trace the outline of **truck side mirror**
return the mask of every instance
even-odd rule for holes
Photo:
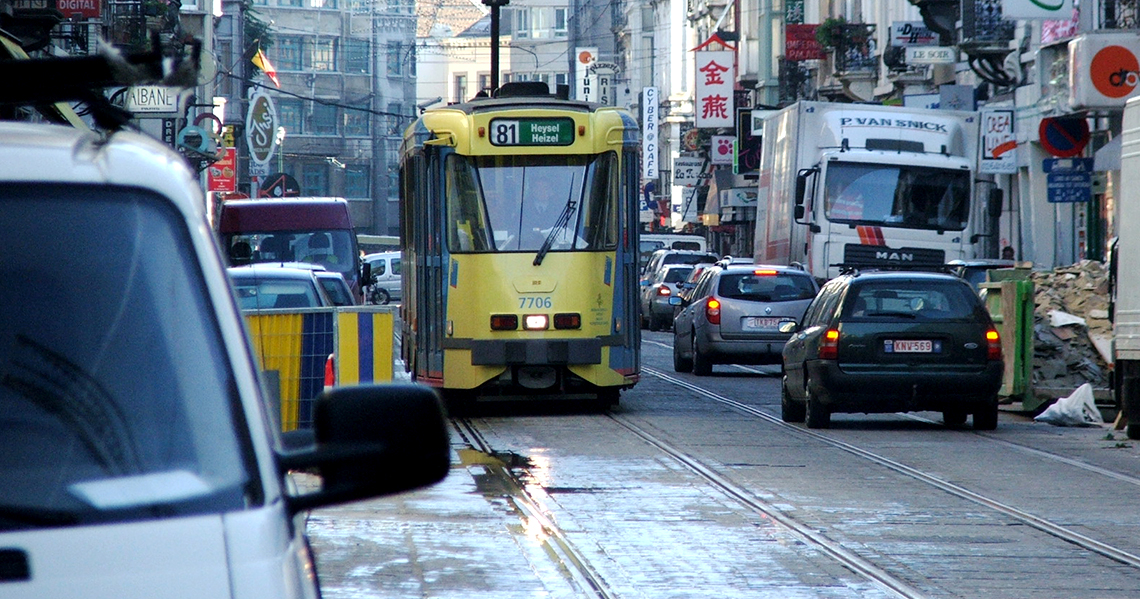
[[[987,206],[990,217],[995,219],[1000,217],[1003,208],[1004,192],[1000,188],[993,187],[989,191]]]
[[[806,214],[805,200],[807,199],[808,179],[819,172],[818,168],[811,168],[809,169],[801,169],[797,174],[795,188],[795,220],[800,223]]]
[[[795,220],[800,221],[804,218],[805,214],[805,207],[801,204],[797,204],[794,209]]]

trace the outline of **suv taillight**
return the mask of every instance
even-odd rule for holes
[[[664,296],[669,296],[671,295],[671,291],[668,287],[662,286],[663,287],[659,287],[657,291],[657,295]]]
[[[1000,336],[996,329],[991,329],[986,332],[987,348],[987,360],[1002,360],[1003,358]]]
[[[822,360],[835,360],[838,356],[838,349],[839,331],[833,328],[827,330],[822,337],[818,350],[818,358]]]
[[[720,325],[720,316],[721,314],[720,309],[721,303],[715,298],[710,297],[707,301],[706,306],[706,318],[709,324]]]

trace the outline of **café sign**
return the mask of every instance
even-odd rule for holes
[[[259,91],[251,99],[246,124],[246,136],[252,162],[265,166],[273,156],[276,148],[276,133],[278,122],[274,104],[269,96]]]

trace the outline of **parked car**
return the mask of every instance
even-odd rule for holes
[[[328,307],[335,305],[318,279],[316,270],[309,268],[295,268],[287,266],[254,264],[245,266],[228,267],[227,272],[232,282],[239,306],[243,310],[285,309]]]
[[[674,334],[673,351],[675,371],[709,375],[714,364],[779,364],[784,344],[791,333],[779,330],[782,324],[798,324],[818,289],[816,281],[806,272],[793,267],[721,263],[705,269],[688,299],[676,298],[672,303],[682,306],[673,323]]]
[[[1015,260],[1003,259],[973,259],[969,260],[954,260],[947,263],[949,271],[970,283],[974,287],[975,291],[979,290],[979,285],[987,280],[987,272],[993,269],[1012,268],[1017,264]]]
[[[387,304],[393,301],[402,301],[401,252],[382,252],[364,256],[364,261],[371,266],[371,281],[367,297],[370,304]]]
[[[685,280],[694,267],[690,265],[666,265],[660,269],[641,288],[641,314],[642,326],[654,331],[671,326],[674,316],[674,308],[669,302],[670,298],[676,295],[679,284]]]
[[[320,284],[329,298],[334,306],[351,306],[356,305],[355,296],[341,273],[324,270],[318,270],[314,272]]]
[[[1000,337],[980,298],[966,281],[947,273],[865,272],[842,275],[828,282],[810,306],[800,325],[787,325],[784,330],[795,333],[783,349],[784,368],[782,414],[786,422],[806,422],[809,428],[827,428],[832,412],[941,411],[947,426],[961,426],[972,413],[974,429],[994,430],[998,419],[998,392],[1002,381],[1003,367]]]
[[[641,281],[648,280],[660,268],[664,265],[675,264],[682,264],[693,265],[701,263],[716,263],[719,259],[717,255],[708,252],[680,250],[661,249],[654,251],[641,274]]]
[[[319,507],[404,491],[442,479],[449,470],[448,431],[435,392],[417,385],[358,386],[329,390],[315,401],[312,430],[281,434],[216,242],[209,230],[200,176],[170,146],[131,132],[103,132],[53,125],[0,121],[0,319],[0,363],[5,364],[0,396],[3,449],[0,453],[2,592],[4,598],[81,597],[88,599],[167,596],[242,599],[319,597],[318,577],[305,535],[304,514]],[[104,68],[80,69],[37,58],[34,67],[46,80],[68,80],[78,91],[86,88],[74,79],[89,71],[102,78],[164,71],[159,64],[139,65],[103,53]],[[316,473],[321,486],[301,489],[289,483],[292,470]],[[103,92],[88,90],[86,105],[95,112]],[[52,95],[43,103],[71,101],[68,95]],[[2,64],[0,60],[0,79],[13,80]],[[156,82],[123,80],[122,86]]]

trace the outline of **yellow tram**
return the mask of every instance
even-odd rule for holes
[[[401,153],[401,238],[404,255],[403,358],[414,380],[436,387],[448,401],[550,397],[597,400],[616,405],[620,391],[638,382],[640,363],[637,265],[639,134],[635,120],[626,110],[566,99],[565,92],[550,95],[544,84],[507,83],[492,97],[428,110],[406,130]]]

